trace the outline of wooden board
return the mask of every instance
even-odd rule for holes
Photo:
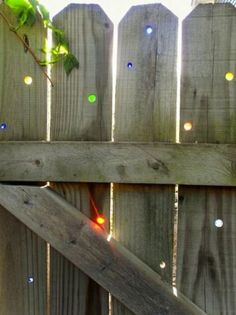
[[[218,5],[202,5],[196,8],[183,22],[183,53],[181,123],[181,142],[235,143],[235,122],[236,117],[235,88],[236,81],[225,81],[225,73],[231,71],[235,73],[236,69],[236,41],[234,35],[236,28],[236,9],[230,5]],[[235,315],[235,299],[236,295],[235,280],[235,262],[236,257],[234,228],[235,224],[235,204],[236,192],[235,188],[209,187],[190,187],[180,186],[178,248],[177,280],[179,289],[210,315]],[[183,123],[188,120],[192,120],[193,128],[188,132],[183,130]],[[218,219],[222,220],[224,226],[218,229],[214,223]]]
[[[55,17],[54,21],[56,25],[64,30],[69,41],[72,53],[78,58],[80,65],[79,70],[75,70],[67,77],[62,66],[53,68],[53,78],[55,85],[52,91],[52,106],[51,139],[59,141],[66,140],[109,141],[111,136],[111,106],[112,92],[111,81],[112,39],[113,28],[112,24],[98,5],[91,5],[71,4]],[[100,287],[54,250],[51,250],[51,315],[62,315],[66,313],[86,315],[105,315],[109,313],[108,300],[108,293]],[[89,217],[95,220],[95,213],[90,199],[92,198],[101,213],[105,213],[109,223],[110,202],[109,198],[110,192],[109,185],[83,185],[66,183],[59,185],[54,185],[53,189],[57,191]],[[89,104],[88,95],[96,95],[96,102]]]
[[[0,136],[0,140],[46,140],[46,105],[47,81],[40,68],[35,62],[29,52],[25,52],[23,44],[19,40],[14,33],[10,31],[8,26],[0,15],[0,25],[1,29],[0,36],[0,41],[5,45],[1,45],[0,64],[0,71],[1,75],[0,82],[0,108],[1,114],[0,121],[0,125],[6,124],[7,129],[1,129]],[[30,28],[23,28],[18,32],[21,36],[27,34],[30,47],[38,54],[39,51],[44,45],[46,31],[41,24],[36,27]],[[8,18],[12,25],[16,25],[15,19],[9,12],[9,11],[3,3],[0,7],[1,12]],[[24,80],[25,76],[31,76],[33,81],[32,85],[25,85]]]
[[[167,141],[175,142],[175,118],[176,84],[177,27],[177,18],[169,11],[160,4],[132,7],[120,23],[119,28],[117,86],[114,137],[115,141]],[[173,233],[174,186],[156,186],[114,185],[114,237],[121,243],[160,274],[165,281],[171,283],[172,279]],[[127,314],[131,313],[122,305],[114,299],[113,304],[113,315]],[[119,171],[125,173],[125,166],[120,166]],[[165,263],[165,268],[161,270],[160,263]]]
[[[138,315],[207,315],[185,298],[179,293],[177,298],[173,293],[172,287],[166,283],[162,281],[160,276],[135,256],[113,239],[108,240],[108,236],[107,232],[92,221],[57,194],[49,189],[41,189],[36,187],[0,185],[0,203],[4,206],[13,214],[28,225],[33,230],[44,238],[77,266],[108,290],[128,307]],[[20,204],[22,211],[17,211]],[[66,309],[63,314],[72,310]]]
[[[178,277],[178,284],[179,290],[209,314],[234,314],[235,308],[235,299],[236,289],[235,280],[236,276],[235,267],[235,238],[234,227],[236,223],[235,205],[236,201],[236,193],[234,188],[208,187],[187,187],[181,186],[180,193],[179,220]],[[215,221],[219,219],[223,221],[223,227],[218,229],[215,225]]]
[[[51,308],[52,314],[108,314],[108,294],[90,278],[82,272],[63,256],[56,251],[52,249],[51,260]],[[68,184],[54,184],[52,189],[59,193],[64,198],[78,209],[89,217],[95,220],[94,214],[91,211],[91,206],[89,200],[89,188],[92,193],[98,208],[103,210],[104,215],[109,218],[109,203],[110,205],[109,195],[107,192],[107,185],[90,185],[90,187],[86,184]]]
[[[53,98],[52,105],[52,121],[51,128],[52,140],[66,140],[109,141],[111,136],[111,122],[112,116],[111,97],[112,75],[111,71],[112,53],[112,43],[113,25],[99,6],[95,5],[71,4],[56,16],[54,20],[56,24],[64,29],[70,44],[71,52],[75,54],[80,64],[79,70],[75,70],[67,77],[62,66],[53,68],[53,78],[55,82],[55,86],[52,91]],[[89,95],[96,95],[97,99],[95,103],[89,103],[88,98]]]
[[[34,234],[23,224],[19,221],[3,207],[0,207],[0,220],[1,224],[0,235],[0,246],[1,250],[0,261],[0,275],[1,279],[0,300],[1,298],[0,311],[3,314],[10,314],[15,315],[19,314],[24,315],[39,314],[46,314],[46,251],[45,242]]]
[[[47,82],[41,70],[29,53],[24,51],[24,46],[10,30],[3,18],[0,15],[0,39],[1,43],[0,50],[0,125],[5,124],[5,129],[0,128],[0,140],[41,140],[46,139],[46,91]],[[46,314],[46,299],[47,295],[46,288],[46,243],[13,217],[5,209],[1,207],[0,212],[0,280],[1,285],[0,292],[0,313],[12,315],[37,315]],[[42,24],[38,24],[31,28],[22,28],[19,32],[20,35],[27,34],[30,46],[37,54],[40,48],[44,45],[45,31]],[[9,10],[2,4],[0,10],[9,20],[11,24],[16,25],[15,18],[9,14]],[[24,82],[24,77],[28,75],[32,77],[33,81],[32,85],[27,86]]]
[[[0,142],[0,181],[43,181],[70,182],[133,183],[164,184],[207,185],[217,186],[221,185],[228,186],[236,186],[235,169],[236,145],[212,144],[188,144],[142,143],[82,142],[60,142],[41,143],[37,142]]]
[[[236,55],[236,40],[233,35],[236,30],[235,15],[235,8],[231,5],[215,4],[217,5],[200,5],[187,17],[183,23],[183,48],[182,73],[181,120],[181,142],[235,143],[235,130],[236,116],[235,112],[236,90],[235,92],[236,80],[230,81],[225,80],[225,75],[229,70],[236,74],[236,67],[235,63]],[[184,125],[187,121],[192,123],[192,130],[188,132],[184,130]]]

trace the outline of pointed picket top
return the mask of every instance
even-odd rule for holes
[[[125,141],[129,140],[138,141],[175,141],[175,118],[176,90],[177,82],[176,75],[177,53],[177,40],[178,18],[161,4],[154,4],[148,5],[135,6],[130,9],[122,20],[119,25],[118,46],[117,77],[115,131],[115,139]]]
[[[75,4],[71,4],[53,18],[55,25],[64,30],[65,34],[69,41],[71,51],[77,58],[79,62],[79,69],[75,69],[67,76],[62,65],[57,65],[52,68],[52,77],[55,82],[55,86],[52,90],[52,116],[51,135],[53,140],[109,140],[111,133],[112,89],[112,53],[113,25],[102,9],[97,5]]]
[[[41,69],[16,35],[9,28],[9,26],[2,16],[0,16],[0,110],[0,140],[46,140],[46,128],[47,88],[47,79]],[[45,45],[46,31],[41,22],[37,22],[33,27],[23,27],[19,29],[18,33],[29,45],[39,59],[43,57],[39,50]],[[5,4],[1,4],[0,9],[12,26],[18,25],[16,19],[13,15],[10,10]]]
[[[223,3],[225,4],[219,3],[208,3],[204,4],[198,4],[189,14],[185,19],[196,17],[201,17],[212,16],[214,13],[214,16],[230,15],[234,15],[235,6],[232,5],[234,4],[228,3]]]
[[[182,142],[192,142],[235,143],[236,135],[234,126],[236,121],[231,112],[235,105],[236,98],[235,89],[236,82],[234,78],[236,74],[236,40],[234,35],[236,31],[236,8],[230,4],[200,5],[183,21],[182,73],[181,92],[181,112],[180,133]],[[185,129],[185,123],[191,123],[192,127],[189,131]]]

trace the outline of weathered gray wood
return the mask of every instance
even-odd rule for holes
[[[173,295],[171,286],[163,282],[157,274],[113,239],[109,242],[107,239],[108,234],[70,204],[57,194],[49,189],[41,189],[36,187],[0,185],[0,203],[19,219],[29,226],[31,229],[43,237],[58,250],[86,273],[103,286],[119,299],[138,315],[204,315],[205,313],[200,310],[181,295],[178,298]]]
[[[23,44],[19,40],[9,28],[0,15],[0,40],[1,44],[0,51],[0,124],[5,123],[8,127],[5,129],[0,129],[0,140],[42,140],[46,139],[46,103],[47,81],[40,68],[35,62],[29,52],[25,53]],[[21,36],[27,34],[30,46],[36,53],[39,53],[39,49],[43,47],[45,43],[45,37],[46,31],[42,24],[36,26],[31,28],[22,28],[19,32]],[[16,21],[4,4],[0,4],[0,11],[4,13],[12,24],[16,26]],[[25,76],[31,76],[33,80],[32,85],[25,85],[24,80]]]
[[[30,54],[24,51],[24,47],[14,33],[9,30],[9,26],[0,15],[0,125],[6,123],[6,129],[0,129],[0,140],[41,140],[46,139],[46,103],[47,81],[40,68],[35,62]],[[46,289],[46,243],[8,213],[5,209],[1,208],[0,227],[0,281],[1,285],[0,294],[0,313],[12,315],[37,315],[46,314],[46,298],[47,294]],[[36,54],[40,54],[39,50],[44,44],[46,31],[42,24],[37,23],[33,28],[22,28],[19,32],[20,35],[27,34],[30,47],[34,50]],[[2,4],[0,10],[15,27],[16,25],[16,19],[10,14],[8,9]],[[24,76],[31,76],[33,80],[32,85],[27,86],[24,82]],[[33,282],[29,280],[32,276]]]
[[[230,81],[225,80],[225,75],[229,70],[236,74],[236,40],[234,34],[236,31],[236,25],[235,8],[231,5],[216,4],[200,5],[187,17],[183,23],[183,41],[182,84],[183,90],[181,98],[181,142],[188,142],[235,143],[236,133],[235,129],[236,119],[235,111],[236,107],[236,80]],[[189,121],[191,122],[193,127],[191,131],[184,131],[184,123]]]
[[[235,80],[228,82],[224,77],[227,70],[235,73],[236,53],[236,42],[234,34],[236,29],[236,10],[232,5],[213,5],[200,6],[183,22],[183,49],[182,94],[181,121],[183,126],[184,120],[192,119],[193,125],[192,131],[181,131],[181,141],[186,142],[235,143],[236,139],[235,128],[236,117],[235,113],[236,107]],[[235,204],[236,192],[235,188],[207,187],[187,187],[181,186],[179,190],[180,196],[177,280],[179,289],[210,315],[235,315],[235,300],[236,296],[235,283],[235,262],[236,257],[235,246],[235,234],[234,230],[235,220]],[[224,224],[222,228],[217,228],[214,221],[218,219],[222,219]]]
[[[73,70],[69,77],[66,74],[62,65],[53,68],[53,78],[55,82],[55,86],[52,91],[52,114],[51,131],[52,139],[61,140],[109,140],[111,135],[111,129],[112,109],[111,105],[112,97],[112,75],[111,71],[112,57],[112,43],[113,25],[99,6],[95,5],[71,4],[54,18],[54,23],[63,28],[70,43],[71,50],[79,60],[80,66],[79,70]],[[97,100],[92,104],[88,102],[88,95],[96,94]]]
[[[175,184],[193,185],[232,186],[236,185],[235,167],[236,155],[236,145],[212,144],[177,144],[155,143],[122,143],[100,142],[53,142],[49,143],[33,142],[0,142],[0,181],[46,181],[85,182],[122,183]]]
[[[101,287],[96,284],[93,280],[80,271],[70,262],[63,256],[54,250],[52,250],[51,261],[51,298],[52,314],[101,314],[108,314],[108,299],[107,295]],[[60,194],[64,198],[87,216],[95,220],[94,213],[91,212],[89,197],[88,184],[67,184],[53,184],[52,188]],[[103,210],[106,217],[109,218],[109,194],[107,194],[107,185],[100,185],[93,186],[92,193],[98,208]]]
[[[140,142],[147,141],[162,141],[175,142],[175,136],[176,73],[177,38],[177,18],[161,4],[148,5],[132,7],[120,23],[119,28],[117,81],[114,141],[136,141]],[[114,237],[161,275],[167,282],[172,283],[173,228],[174,186],[148,186],[114,185]],[[114,300],[113,305],[113,315],[127,315],[131,313]],[[140,171],[135,164],[142,152],[138,152],[133,158],[132,167],[132,173],[139,173]],[[158,168],[158,161],[149,155],[150,164],[146,159],[146,163]],[[122,163],[118,168],[119,173],[126,176],[126,164]],[[160,269],[161,262],[166,263],[166,268]],[[168,172],[162,163],[162,173]],[[148,27],[152,27],[149,35],[146,31]],[[132,67],[128,67],[128,63],[132,63]]]
[[[0,305],[0,314],[23,315],[37,315],[46,314],[46,295],[46,286],[45,282],[46,278],[46,268],[45,263],[46,251],[45,242],[34,235],[25,225],[20,222],[11,214],[7,210],[1,206],[0,209],[0,220],[1,224],[0,235],[0,246],[1,250],[0,259],[0,276],[1,280],[0,295],[1,302]],[[33,283],[30,282],[30,277],[33,277]]]
[[[235,233],[236,217],[235,213],[236,199],[236,193],[235,188],[221,188],[217,187],[213,188],[209,187],[202,188],[198,187],[180,187],[179,219],[179,223],[178,274],[178,288],[192,300],[209,314],[234,314],[236,308],[235,301],[236,289],[235,278],[236,280],[235,261],[236,252],[235,245]],[[216,228],[215,221],[220,218],[224,224],[222,228]]]
[[[156,4],[155,5],[135,6],[128,12],[121,22],[119,26],[118,66],[117,73],[117,83],[115,140],[118,141],[175,141],[176,85],[177,31],[177,18],[162,5]],[[146,34],[146,29],[149,25],[154,30],[150,35]],[[131,68],[126,67],[130,61],[134,66]]]
[[[112,50],[112,39],[113,25],[99,6],[93,5],[72,4],[67,7],[54,18],[54,23],[65,31],[70,43],[71,50],[78,58],[80,65],[79,70],[73,70],[70,76],[66,75],[62,66],[53,68],[52,76],[56,84],[52,91],[51,140],[92,140],[109,141],[111,136],[111,99],[112,83],[111,72]],[[51,309],[52,315],[63,315],[68,312],[72,315],[105,315],[109,313],[108,300],[108,294],[92,280],[86,276],[56,252],[52,250],[51,258],[52,280],[51,286],[52,298]],[[90,202],[92,196],[100,212],[106,212],[109,223],[109,196],[110,190],[108,185],[90,185],[68,184],[56,185],[55,189],[90,218],[95,218],[95,213]],[[92,94],[96,95],[96,102],[90,104],[87,97]],[[67,171],[59,167],[61,173]],[[79,181],[78,177],[74,176],[74,181]],[[59,287],[64,288],[58,292]]]

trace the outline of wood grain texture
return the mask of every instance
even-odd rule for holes
[[[183,23],[183,53],[182,94],[181,121],[191,118],[193,123],[193,130],[188,132],[182,130],[181,142],[186,142],[235,143],[236,139],[235,130],[235,80],[228,82],[224,77],[227,71],[235,72],[236,50],[236,41],[233,34],[236,27],[236,11],[233,6],[220,4],[214,5],[199,6]],[[235,266],[236,254],[234,246],[235,238],[234,226],[235,222],[235,202],[236,192],[235,188],[209,187],[190,187],[180,186],[180,195],[178,253],[177,279],[178,288],[194,302],[210,315],[235,315]],[[224,223],[223,228],[218,228],[214,225],[216,219],[221,219]]]
[[[72,4],[67,7],[54,18],[54,24],[63,29],[70,43],[71,51],[78,58],[80,65],[79,70],[73,70],[71,74],[67,76],[62,66],[53,68],[52,76],[56,86],[52,90],[52,106],[51,139],[59,141],[64,140],[109,141],[111,136],[112,80],[111,73],[113,25],[98,5],[92,5]],[[97,284],[82,273],[58,253],[52,249],[51,258],[51,292],[52,296],[51,311],[52,315],[63,315],[68,313],[72,315],[97,315],[105,315],[109,313],[108,300],[108,293]],[[94,218],[94,211],[90,201],[92,196],[100,212],[106,213],[109,223],[109,214],[110,208],[109,201],[110,189],[109,185],[83,185],[66,183],[66,184],[57,185],[53,188],[70,201],[81,211],[89,217]],[[91,94],[96,95],[96,102],[90,104],[87,97]]]
[[[158,141],[175,142],[175,118],[176,84],[177,27],[177,18],[162,5],[156,4],[154,5],[136,6],[131,8],[119,25],[118,58],[116,103],[114,141],[135,141],[139,142],[146,141]],[[172,275],[174,190],[174,186],[166,186],[162,187],[156,186],[114,185],[114,237],[161,275],[164,280],[171,283]],[[114,299],[113,304],[113,315],[130,314],[132,313]],[[126,173],[125,166],[120,166],[118,171]],[[162,271],[160,265],[163,260],[167,267]],[[153,30],[149,35],[146,31],[148,26]],[[127,65],[130,61],[133,65],[130,69]],[[165,240],[165,247],[160,244]],[[136,174],[140,170],[135,170]]]
[[[0,140],[41,140],[46,139],[46,90],[47,82],[40,68],[35,62],[30,54],[24,51],[24,47],[14,34],[9,29],[1,16],[0,19],[0,124],[5,123],[7,128],[0,131]],[[46,314],[46,243],[13,217],[3,208],[1,208],[0,221],[0,281],[1,285],[0,294],[0,313],[12,315],[37,315]],[[39,50],[44,44],[45,34],[45,28],[38,22],[33,28],[22,28],[19,32],[20,35],[27,34],[30,46],[37,54]],[[2,4],[0,9],[8,18],[12,24],[16,26],[16,21],[7,8]],[[23,82],[26,75],[32,76],[33,81],[32,85],[28,86]],[[28,284],[28,277],[32,277],[34,281]]]
[[[235,314],[236,307],[235,302],[236,287],[235,282],[236,275],[235,268],[235,258],[236,254],[235,245],[235,235],[234,228],[236,221],[235,207],[236,197],[236,193],[235,188],[207,187],[187,187],[181,186],[180,192],[179,221],[179,247],[178,254],[179,258],[178,265],[178,284],[179,290],[185,294],[195,303],[209,314]],[[216,228],[215,221],[220,218],[224,224],[222,228]]]
[[[78,182],[125,183],[170,184],[228,186],[236,186],[235,170],[236,146],[231,144],[188,144],[142,143],[80,142],[47,142],[46,143],[36,142],[0,142],[0,181],[33,181]]]
[[[0,124],[5,123],[8,127],[4,130],[1,129],[0,136],[0,140],[42,140],[46,139],[46,105],[47,81],[40,68],[35,62],[30,54],[24,51],[24,46],[10,30],[1,16],[0,19],[0,40],[2,44],[0,48],[0,112],[1,116],[0,120]],[[37,54],[44,45],[45,36],[46,32],[42,24],[37,23],[37,26],[30,28],[23,28],[18,32],[22,36],[27,33],[30,46]],[[15,18],[9,14],[9,11],[3,3],[0,7],[0,11],[6,15],[13,25],[16,25]],[[24,84],[24,76],[31,76],[33,80],[32,86]]]
[[[236,30],[236,25],[235,8],[231,5],[216,4],[214,5],[200,5],[183,21],[183,28],[182,85],[183,91],[181,95],[181,142],[235,143],[236,134],[234,126],[236,122],[236,117],[235,113],[236,105],[236,80],[230,81],[225,80],[225,74],[229,71],[236,73],[236,40],[234,34]],[[189,121],[192,123],[193,129],[188,132],[184,130],[184,123]]]
[[[1,279],[0,296],[0,310],[1,314],[22,315],[38,315],[45,314],[46,308],[46,287],[45,283],[46,277],[46,268],[45,264],[46,258],[46,251],[45,242],[37,237],[23,224],[19,221],[3,207],[0,207],[0,220],[1,224],[0,235],[0,246],[1,250],[0,259],[0,275]],[[29,277],[33,277],[33,283],[29,282]]]
[[[118,65],[117,74],[116,118],[115,137],[115,141],[160,141],[175,142],[176,84],[177,33],[177,18],[169,11],[161,5],[157,4],[155,5],[135,6],[128,12],[119,25]],[[149,25],[154,31],[148,35],[145,30]],[[134,65],[131,69],[127,67],[129,61]]]
[[[0,185],[0,203],[12,213],[45,239],[68,258],[77,266],[117,297],[138,315],[204,315],[205,313],[201,311],[184,297],[180,294],[177,299],[173,294],[172,287],[162,281],[160,277],[155,272],[113,239],[109,242],[107,239],[108,234],[59,195],[49,189],[41,189],[36,187]],[[22,208],[19,212],[19,204]]]
[[[108,298],[107,293],[90,278],[82,272],[74,265],[59,253],[54,250],[53,249],[51,257],[51,282],[52,294],[51,296],[52,314],[108,314]],[[53,184],[52,188],[60,194],[64,198],[87,216],[91,218],[95,221],[96,217],[94,212],[92,211],[89,199],[89,195],[91,192],[98,208],[103,210],[104,215],[109,219],[109,203],[110,205],[109,195],[107,192],[107,185],[92,185],[88,186],[87,184],[70,184]],[[85,259],[83,256],[79,259]]]
[[[55,82],[55,86],[52,91],[53,102],[52,107],[51,138],[58,140],[110,140],[111,135],[112,101],[112,75],[111,71],[112,57],[112,43],[113,25],[99,6],[95,5],[71,4],[53,19],[55,24],[63,28],[70,43],[71,51],[77,57],[81,67],[67,76],[62,65],[53,68],[53,79]],[[94,93],[97,97],[96,103],[88,103],[88,96]]]

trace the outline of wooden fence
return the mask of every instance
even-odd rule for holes
[[[98,5],[71,4],[55,17],[54,23],[64,29],[71,45],[71,50],[79,58],[80,68],[67,77],[61,65],[53,66],[51,76],[55,86],[50,89],[42,72],[21,43],[9,29],[4,20],[0,18],[0,158],[0,304],[0,314],[9,315],[201,315],[236,315],[236,211],[236,89],[234,76],[236,72],[236,9],[230,4],[200,5],[183,21],[182,42],[182,71],[180,95],[180,143],[176,143],[177,91],[177,56],[178,18],[161,4],[133,6],[119,24],[119,31],[114,124],[112,124],[112,64],[113,24]],[[37,50],[44,45],[45,31],[39,23],[31,29],[20,29],[21,37],[27,32],[31,49]],[[98,211],[108,218],[104,229],[94,223]],[[26,76],[33,77],[32,85],[26,85],[23,81]],[[0,10],[8,14],[2,3]],[[50,180],[50,186],[42,188]],[[111,228],[113,237],[108,236]]]

